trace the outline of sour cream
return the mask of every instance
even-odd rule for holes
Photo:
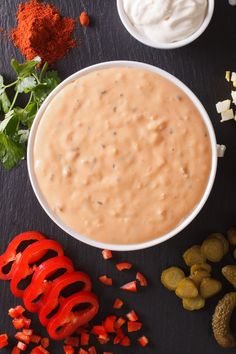
[[[174,43],[186,39],[198,30],[201,26],[206,16],[208,4],[208,0],[122,0],[124,10],[129,20],[139,34],[155,43]]]

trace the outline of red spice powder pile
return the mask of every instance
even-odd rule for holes
[[[50,4],[41,3],[39,0],[31,0],[23,4],[19,4],[17,15],[18,24],[16,28],[12,30],[11,37],[15,45],[20,49],[22,53],[28,60],[32,60],[35,56],[40,56],[43,63],[46,61],[51,64],[64,57],[71,48],[75,47],[76,42],[72,37],[72,33],[74,30],[75,24],[75,20],[71,18],[62,17],[58,10]]]

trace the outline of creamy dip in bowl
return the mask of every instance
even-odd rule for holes
[[[135,62],[108,62],[84,69],[65,80],[48,98],[38,113],[31,131],[28,149],[28,165],[31,182],[39,201],[52,220],[68,233],[80,240],[96,247],[118,250],[131,250],[145,248],[162,242],[175,235],[190,223],[204,205],[214,182],[217,160],[215,135],[207,113],[194,94],[180,81],[164,71],[149,65]]]

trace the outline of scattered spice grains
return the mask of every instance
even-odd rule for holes
[[[12,30],[11,37],[15,45],[20,49],[22,53],[28,60],[32,60],[35,56],[40,56],[43,63],[47,61],[50,65],[51,64],[64,57],[71,48],[75,47],[76,43],[72,36],[75,26],[75,20],[71,18],[62,17],[57,8],[50,4],[41,3],[37,0],[30,0],[24,4],[20,3],[18,8],[17,17],[18,23],[16,28]]]

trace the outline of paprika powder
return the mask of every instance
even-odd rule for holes
[[[11,37],[15,45],[20,49],[22,53],[28,60],[32,60],[35,56],[40,56],[43,63],[47,61],[50,65],[51,64],[64,57],[71,48],[75,47],[76,42],[72,37],[72,33],[74,30],[75,24],[75,20],[71,18],[62,17],[57,8],[50,4],[41,3],[39,0],[29,0],[28,2],[19,4],[17,15],[18,22],[17,27],[12,30]]]

